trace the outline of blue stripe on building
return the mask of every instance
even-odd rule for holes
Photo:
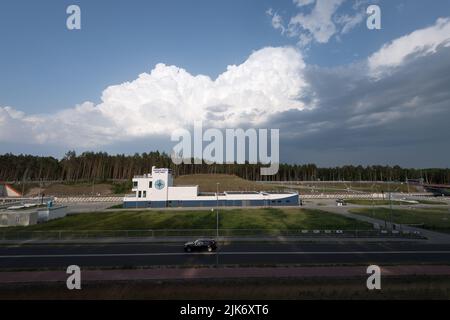
[[[291,196],[274,200],[268,200],[264,199],[258,200],[207,200],[163,201],[150,201],[146,200],[136,201],[126,201],[122,204],[124,208],[155,208],[178,207],[203,207],[230,206],[244,207],[253,206],[292,206],[299,205],[299,195],[293,195]]]

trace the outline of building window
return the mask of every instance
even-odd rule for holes
[[[143,197],[146,198],[146,191],[143,191]]]
[[[142,192],[140,191],[138,191],[138,198],[141,198],[142,194]]]
[[[138,187],[138,181],[133,181],[133,186],[134,188]]]
[[[151,190],[152,186],[152,181],[150,181],[149,183],[149,187]]]

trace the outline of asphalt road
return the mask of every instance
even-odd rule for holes
[[[56,245],[30,245],[0,246],[0,270],[20,268],[60,268],[75,264],[81,267],[130,267],[164,265],[204,265],[227,264],[257,265],[292,264],[342,264],[347,263],[370,264],[386,264],[390,263],[407,264],[450,264],[450,245],[444,244],[429,244],[410,242],[356,243],[334,242],[336,243],[230,243],[221,245],[217,253],[184,253],[182,243],[158,244],[110,244]]]

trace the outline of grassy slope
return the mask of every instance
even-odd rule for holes
[[[450,211],[447,209],[438,210],[436,207],[432,210],[424,208],[424,209],[415,208],[413,209],[392,209],[392,218],[395,223],[408,224],[423,224],[423,228],[450,232]],[[352,209],[350,212],[366,216],[373,217],[384,220],[385,219],[390,219],[390,212],[389,208],[375,208],[373,209],[366,208],[362,209]]]
[[[56,183],[48,186],[44,188],[34,187],[25,192],[27,196],[38,196],[42,191],[45,195],[58,196],[81,196],[104,195],[113,195],[113,185],[108,183],[100,183],[96,184],[88,183]]]
[[[252,191],[275,190],[280,189],[280,187],[273,186],[243,179],[234,175],[218,174],[196,174],[194,175],[188,175],[182,176],[175,178],[174,184],[175,186],[186,185],[199,185],[200,191],[205,192],[215,192],[217,188],[216,183],[219,182],[219,191]]]
[[[380,200],[360,199],[353,199],[349,200],[345,201],[350,204],[363,205],[369,206],[376,205],[390,205],[390,201],[388,200]],[[417,200],[418,204],[435,205],[445,205],[448,203],[444,202],[425,200]],[[409,205],[407,206],[415,205],[415,203],[411,203],[407,201],[400,201],[392,200],[392,205]]]
[[[378,200],[360,199],[354,199],[350,200],[345,200],[346,203],[358,205],[364,205],[368,206],[375,205],[390,205],[390,201],[388,200]],[[397,201],[393,200],[392,203],[392,205],[413,205],[410,203],[401,201]]]
[[[297,189],[301,194],[322,193],[348,193],[347,188],[350,188],[350,193],[355,191],[370,192],[386,192],[390,189],[405,192],[407,192],[408,188],[406,184],[393,184],[377,183],[373,184],[361,183],[314,183],[314,182],[296,185],[288,184],[265,184],[243,179],[234,175],[220,174],[196,174],[176,177],[174,183],[176,185],[199,185],[200,191],[205,192],[216,192],[216,183],[220,182],[219,191],[259,191],[270,190]],[[75,183],[54,184],[44,187],[45,194],[50,195],[62,196],[69,195],[92,195],[92,182]],[[108,195],[115,194],[123,194],[131,192],[131,182],[127,181],[113,184],[111,183],[99,183],[94,185],[94,194]],[[39,183],[27,183],[24,189],[26,194],[31,195],[36,195],[40,192]],[[410,186],[409,191],[416,192],[415,186]],[[17,190],[22,191],[22,186],[17,184]]]
[[[420,204],[435,205],[445,205],[448,203],[440,201],[423,200],[417,200]]]
[[[214,229],[216,225],[216,213],[209,211],[133,211],[117,212],[85,213],[73,215],[46,223],[25,227],[6,228],[2,230],[24,230],[28,231],[41,230],[130,230],[157,229]],[[305,209],[284,209],[264,208],[262,209],[242,209],[220,210],[220,228],[225,229],[276,229],[280,230],[295,229],[369,229],[373,227],[369,224],[319,210]]]
[[[294,185],[288,185],[289,187],[297,189],[302,193],[308,194],[313,193],[345,193],[349,192],[351,193],[358,192],[379,193],[384,192],[386,193],[390,190],[397,192],[418,192],[416,186],[408,185],[404,183],[390,183],[392,184],[384,183],[360,183],[326,182],[318,183],[310,182]]]
[[[41,189],[38,183],[26,183],[24,190],[28,196],[34,196],[43,191],[46,195],[61,196],[86,196],[99,194],[103,195],[122,194],[131,193],[131,181],[125,182],[109,183],[107,182],[94,184],[94,189],[92,182],[68,183],[57,183],[46,186]],[[200,191],[205,192],[216,192],[216,183],[220,182],[219,191],[253,191],[276,190],[284,189],[283,187],[270,185],[247,180],[238,177],[234,175],[218,174],[197,174],[182,176],[175,178],[174,185],[199,185]],[[22,185],[16,185],[18,191],[22,192]]]

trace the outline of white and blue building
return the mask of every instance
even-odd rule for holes
[[[217,193],[213,192],[204,193],[199,191],[198,185],[192,186],[173,186],[173,177],[170,169],[152,167],[152,173],[134,177],[132,190],[134,193],[124,197],[123,204],[123,208],[138,208],[151,207],[155,208],[178,207],[205,207],[228,206],[294,206],[299,204],[299,194],[296,192],[268,192],[226,191]]]

